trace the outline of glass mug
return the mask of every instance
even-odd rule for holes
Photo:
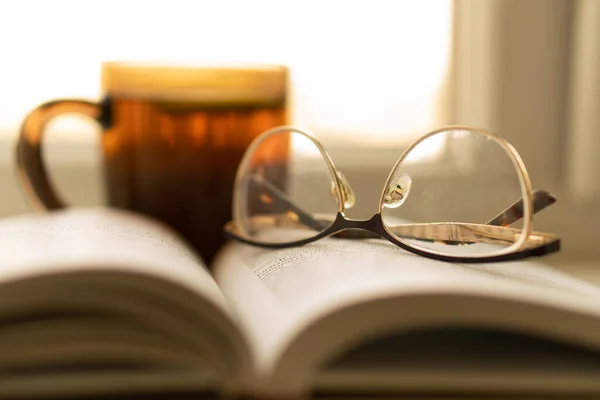
[[[100,102],[81,100],[55,100],[40,105],[29,114],[23,122],[17,148],[17,160],[21,185],[38,210],[62,209],[66,204],[55,190],[49,178],[42,156],[42,140],[45,126],[53,118],[65,113],[77,113],[97,121],[102,128],[103,171],[108,205],[140,212],[161,220],[176,229],[196,248],[208,264],[224,240],[221,227],[231,218],[231,204],[234,176],[242,155],[252,140],[263,131],[287,122],[287,67],[272,65],[239,65],[219,66],[113,62],[102,64],[102,85],[103,97]]]

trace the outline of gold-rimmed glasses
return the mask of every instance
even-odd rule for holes
[[[555,234],[532,231],[533,215],[557,201],[552,195],[542,190],[533,190],[525,165],[512,145],[500,136],[482,129],[465,126],[450,126],[435,130],[419,138],[398,159],[384,184],[377,213],[367,220],[349,220],[344,214],[357,200],[347,179],[336,167],[324,147],[314,135],[297,127],[279,126],[265,132],[252,142],[241,161],[235,181],[233,204],[233,219],[225,227],[226,234],[231,238],[256,246],[282,248],[303,245],[331,235],[343,238],[384,238],[409,251],[423,256],[446,261],[473,262],[505,261],[556,252],[560,246],[560,239]],[[355,162],[360,165],[360,156]]]

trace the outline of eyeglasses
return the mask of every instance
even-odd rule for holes
[[[547,254],[560,250],[560,240],[555,234],[532,231],[533,215],[557,201],[549,192],[533,189],[527,171],[519,155],[512,145],[496,134],[477,128],[462,126],[450,126],[430,132],[413,143],[398,159],[384,184],[377,213],[367,220],[351,220],[344,213],[355,204],[355,195],[347,179],[336,167],[324,147],[313,134],[295,127],[279,126],[265,132],[254,140],[248,148],[238,169],[234,186],[232,220],[225,227],[226,236],[251,245],[273,248],[282,248],[303,245],[328,236],[351,239],[384,238],[402,248],[422,256],[445,261],[466,262],[506,261]],[[361,172],[361,157],[359,153],[354,162],[359,180]]]

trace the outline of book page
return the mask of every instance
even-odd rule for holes
[[[279,250],[268,250],[231,242],[215,265],[215,276],[222,290],[241,320],[251,340],[263,374],[279,373],[281,357],[290,351],[289,346],[305,334],[311,343],[300,352],[294,353],[294,368],[302,368],[302,357],[313,349],[322,358],[329,350],[316,347],[325,341],[336,346],[343,341],[342,337],[352,330],[371,336],[373,332],[361,325],[370,325],[385,332],[385,324],[396,324],[425,313],[425,308],[412,310],[404,308],[403,297],[417,299],[440,299],[443,308],[445,298],[490,298],[490,311],[495,305],[494,300],[507,298],[513,303],[523,302],[555,308],[580,309],[596,318],[600,316],[592,305],[600,298],[600,288],[546,267],[539,261],[474,264],[447,263],[420,257],[382,240],[347,240],[328,238],[302,247]],[[329,318],[342,310],[350,310],[342,323],[328,325],[329,340],[306,334],[317,325],[327,325]],[[401,300],[385,305],[368,315],[359,315],[360,304],[373,304],[386,299]],[[466,311],[477,314],[479,303],[469,300]],[[415,308],[427,302],[414,300]],[[445,318],[442,313],[435,318]]]
[[[58,273],[87,268],[115,268],[155,275],[171,280],[190,288],[208,298],[225,311],[228,306],[218,287],[200,259],[188,246],[175,231],[160,223],[126,211],[99,207],[95,208],[75,208],[38,215],[21,215],[3,219],[0,223],[0,283],[46,273]]]
[[[33,368],[43,359],[41,351],[49,351],[48,362],[66,362],[70,359],[94,363],[98,360],[114,358],[141,365],[154,365],[147,360],[155,358],[154,364],[195,366],[200,369],[208,365],[231,379],[242,368],[248,368],[247,347],[227,302],[210,273],[188,244],[172,229],[152,219],[122,210],[103,208],[73,208],[39,215],[24,215],[6,218],[0,222],[0,318],[4,334],[17,332],[10,337],[31,339],[28,348],[40,351],[19,352],[19,346],[2,347],[12,342],[0,340],[3,354],[12,357],[28,368]],[[31,323],[19,325],[19,318],[31,319]],[[57,354],[54,349],[65,349]]]

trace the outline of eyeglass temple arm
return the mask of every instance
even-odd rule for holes
[[[396,235],[409,239],[413,239],[442,242],[449,245],[471,244],[477,242],[500,243],[496,241],[483,240],[487,231],[479,231],[477,235],[470,236],[472,241],[467,240],[467,234],[457,235],[457,232],[444,229],[453,225],[455,231],[458,225],[472,228],[476,226],[501,227],[507,227],[511,224],[520,220],[523,216],[523,199],[521,198],[506,209],[484,224],[452,223],[416,224],[404,224],[391,228]],[[537,213],[556,202],[556,198],[548,192],[537,188],[533,193],[533,214]],[[348,230],[337,233],[335,237],[352,238],[375,238],[379,235],[368,231],[358,230]],[[421,228],[425,226],[435,227],[436,232],[426,232]],[[488,232],[491,240],[496,232]],[[446,231],[445,235],[438,233]],[[456,239],[459,236],[463,239]]]
[[[415,239],[425,241],[441,243],[449,245],[466,245],[480,243],[510,245],[518,241],[522,233],[521,229],[515,228],[483,224],[463,223],[433,223],[411,224],[401,225],[388,228],[394,232],[397,236],[408,239]],[[547,244],[556,240],[557,238],[554,234],[538,232],[531,232],[526,241],[525,247],[535,247]]]
[[[487,222],[486,225],[508,226],[522,218],[524,214],[523,203],[522,197],[502,212]],[[556,198],[548,192],[540,189],[535,189],[532,194],[533,198],[533,214],[537,213],[556,202]]]
[[[319,231],[326,229],[332,223],[329,221],[324,221],[316,219],[311,215],[295,205],[288,195],[272,183],[257,175],[252,175],[250,182],[256,185],[261,194],[260,197],[261,202],[277,212],[286,214],[291,219],[297,221],[310,228]]]
[[[306,212],[294,204],[287,194],[268,181],[257,175],[251,175],[251,182],[257,185],[261,194],[260,198],[263,203],[274,208],[278,211],[286,214],[291,218],[315,230],[321,231],[325,229],[330,225],[331,221],[324,221],[313,218],[310,214]],[[507,226],[519,220],[523,217],[523,199],[521,198],[485,224],[489,226]],[[548,192],[537,188],[533,193],[533,214],[537,213],[556,202],[556,198]],[[360,230],[347,230],[336,234],[335,236],[343,238],[376,238],[380,236],[372,232]],[[450,240],[448,236],[445,240],[448,244],[467,244],[462,241]],[[413,234],[411,238],[420,239],[431,240],[434,238],[428,237],[419,237]],[[440,226],[442,224],[413,224],[412,226],[425,225]],[[455,223],[452,225],[477,225],[471,224]],[[444,241],[440,238],[435,240]],[[408,224],[407,227],[412,225]]]

